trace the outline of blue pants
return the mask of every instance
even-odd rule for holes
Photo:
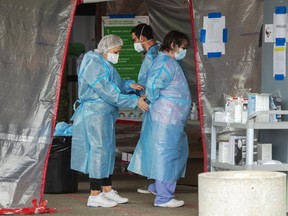
[[[173,199],[176,187],[176,185],[177,181],[173,181],[171,182],[155,180],[155,183],[149,185],[148,190],[156,195],[154,202],[154,204],[161,204],[169,202],[172,198]]]

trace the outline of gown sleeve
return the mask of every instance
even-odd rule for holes
[[[83,77],[92,89],[106,102],[114,106],[121,107],[127,107],[136,108],[138,101],[138,97],[135,95],[130,95],[122,94],[120,89],[112,80],[111,73],[118,73],[112,69],[114,68],[109,66],[103,62],[96,59],[91,58],[87,63],[84,70],[87,72],[83,74]]]
[[[175,73],[175,68],[168,65],[170,65],[166,56],[162,58],[157,60],[156,59],[152,66],[150,74],[147,81],[146,90],[146,95],[147,99],[151,102],[153,102],[159,98],[161,89],[165,89],[169,84],[172,80]]]

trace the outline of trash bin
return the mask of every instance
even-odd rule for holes
[[[58,136],[53,138],[53,140],[49,158],[46,176],[46,180],[44,193],[73,193],[77,192],[78,188],[78,172],[70,169],[71,151],[71,144],[72,136]]]
[[[198,193],[199,216],[247,216],[260,216],[265,215],[282,216],[286,215],[286,173],[267,171],[254,171],[250,170],[248,171],[227,171],[202,173],[198,175],[199,185],[198,189],[199,195]]]

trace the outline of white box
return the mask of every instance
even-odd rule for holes
[[[219,142],[218,158],[218,161],[224,163],[228,163],[230,158],[230,143],[228,142]]]
[[[132,158],[133,154],[134,153],[128,153],[128,162],[130,162]]]
[[[254,113],[258,111],[269,111],[269,94],[261,93],[262,94],[253,93],[249,93],[248,96],[248,117]],[[256,117],[256,122],[269,122],[269,114],[264,114]]]
[[[128,161],[128,153],[126,152],[122,152],[122,161],[126,161],[124,162]]]
[[[214,121],[217,122],[222,122],[229,123],[233,122],[233,118],[226,112],[215,112],[214,115]]]
[[[272,160],[272,144],[270,143],[264,143],[260,144],[260,142],[257,146],[257,160],[268,161]]]
[[[125,162],[130,162],[133,154],[133,151],[128,151],[130,152],[122,152],[122,161]]]

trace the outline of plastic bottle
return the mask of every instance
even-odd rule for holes
[[[233,98],[229,97],[228,99],[227,97],[227,101],[225,105],[225,112],[227,113],[228,117],[228,123],[233,123],[234,121],[234,103]]]
[[[246,124],[248,117],[248,98],[243,98],[242,101],[242,117],[241,122],[242,124]]]
[[[241,123],[242,119],[242,100],[238,97],[239,98],[235,98],[234,101],[234,122],[237,123]]]
[[[192,103],[191,116],[191,120],[198,120],[198,111],[196,105],[196,103]]]
[[[282,110],[281,106],[282,100],[280,96],[276,96],[278,97],[274,97],[274,102],[276,107],[276,111],[277,110],[281,111]],[[276,116],[276,120],[277,122],[281,122],[283,120],[281,120],[282,118],[281,114],[277,114]]]

